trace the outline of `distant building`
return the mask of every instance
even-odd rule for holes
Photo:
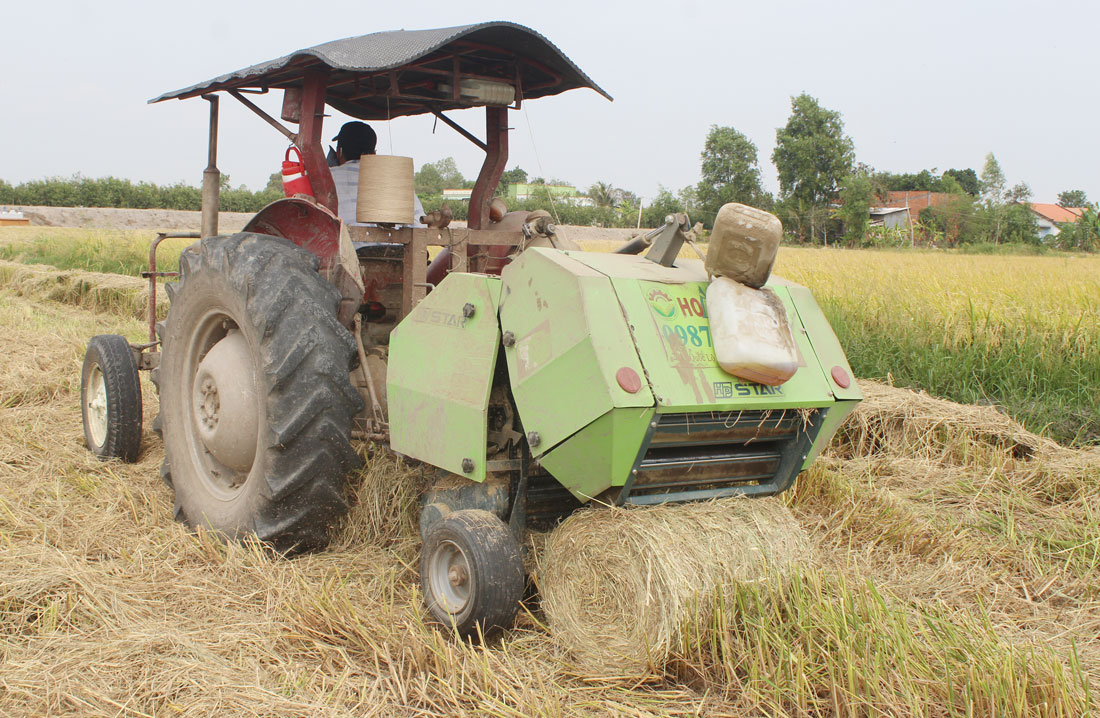
[[[882,226],[887,229],[897,228],[899,227],[903,229],[907,228],[909,224],[910,210],[904,207],[873,207],[869,211],[872,226]]]
[[[921,211],[926,208],[941,206],[950,203],[952,199],[959,198],[958,194],[924,191],[889,191],[883,203],[883,208],[908,208],[910,216],[915,220],[919,219]]]
[[[530,199],[545,199],[548,193],[555,198],[576,197],[580,196],[580,192],[575,187],[567,185],[554,185],[518,183],[507,185],[507,196],[511,199],[519,201]]]
[[[442,191],[442,196],[444,200],[464,201],[470,199],[472,195],[472,189],[454,188],[444,188]]]
[[[1057,236],[1060,232],[1059,224],[1074,223],[1082,216],[1085,208],[1067,208],[1056,204],[1036,203],[1027,203],[1028,207],[1035,216],[1039,229],[1039,238],[1043,239],[1050,236]]]

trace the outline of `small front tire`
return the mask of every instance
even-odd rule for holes
[[[128,341],[120,335],[96,335],[89,342],[83,364],[81,378],[81,407],[85,441],[90,451],[102,460],[117,459],[132,463],[137,460],[140,450],[142,426],[142,401],[139,375],[133,351]]]
[[[524,588],[524,571],[518,543],[506,524],[494,514],[483,510],[461,510],[448,515],[431,526],[424,540],[420,566],[421,584],[426,604],[433,618],[441,624],[452,627],[460,636],[489,635],[512,626]]]

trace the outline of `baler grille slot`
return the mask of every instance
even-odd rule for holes
[[[551,475],[543,470],[536,470],[528,475],[528,485],[526,497],[526,512],[528,525],[541,530],[552,528],[560,519],[583,505],[570,492]]]
[[[651,436],[620,496],[620,503],[646,504],[707,499],[741,493],[762,495],[776,493],[789,486],[801,464],[801,458],[820,426],[823,410],[786,410],[685,413],[659,415]]]

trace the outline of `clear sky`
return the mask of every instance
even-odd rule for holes
[[[58,2],[7,2],[0,14],[0,178],[12,183],[53,176],[114,176],[160,183],[200,183],[205,161],[206,103],[198,99],[146,105],[151,97],[332,39],[384,30],[442,27],[492,20],[511,20],[540,31],[616,99],[613,103],[586,89],[530,102],[511,114],[511,160],[534,175],[567,180],[582,188],[602,180],[652,199],[660,185],[676,190],[699,179],[699,155],[710,124],[734,126],[756,143],[767,189],[778,189],[770,159],[776,132],[789,116],[790,97],[805,91],[842,115],[860,162],[894,172],[971,167],[980,173],[986,152],[994,151],[1011,185],[1026,180],[1038,201],[1053,202],[1061,189],[1084,189],[1093,201],[1100,200],[1100,142],[1096,135],[1099,3],[1062,1],[788,2],[502,2],[374,2],[316,1]],[[237,184],[259,189],[280,165],[286,140],[227,96],[222,100],[219,166]],[[377,123],[379,151],[412,156],[418,165],[452,155],[466,176],[477,176],[481,151],[430,116]],[[483,135],[482,114],[454,113],[453,117]],[[259,102],[277,116],[281,92]],[[343,117],[326,120],[327,136],[335,135]]]

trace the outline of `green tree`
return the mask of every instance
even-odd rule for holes
[[[417,194],[436,195],[442,194],[443,188],[463,188],[467,186],[467,181],[458,169],[454,159],[450,156],[434,162],[424,164],[419,171],[414,174],[414,186]]]
[[[945,173],[940,180],[940,188],[938,191],[950,194],[967,194],[967,193],[961,183],[957,180],[955,176]]]
[[[666,187],[659,186],[658,194],[648,206],[644,208],[642,216],[642,224],[646,227],[655,227],[663,224],[665,217],[676,212],[684,211],[682,204]]]
[[[1004,173],[994,155],[991,151],[986,157],[980,179],[980,186],[981,196],[987,203],[998,204],[1003,202],[1005,194],[1006,181]]]
[[[980,241],[980,235],[985,225],[982,214],[975,198],[966,192],[959,192],[945,204],[927,207],[920,212],[919,219],[923,226],[942,239],[947,246],[952,246]]]
[[[950,169],[944,172],[944,177],[952,177],[962,189],[966,193],[976,197],[980,194],[980,184],[978,176],[972,168],[962,169]]]
[[[589,187],[586,194],[592,199],[597,207],[613,207],[616,203],[616,195],[617,189],[610,183],[606,183],[598,180]]]
[[[414,174],[414,186],[415,190],[418,195],[441,195],[444,184],[443,179],[439,172],[433,164],[428,163],[422,166],[421,169]]]
[[[697,186],[696,198],[705,222],[709,225],[720,208],[726,203],[737,202],[752,206],[769,208],[772,200],[762,188],[756,146],[743,134],[731,127],[712,125],[706,139],[701,156],[701,180]]]
[[[1100,251],[1100,217],[1094,205],[1086,205],[1085,209],[1081,216],[1073,223],[1064,223],[1059,226],[1060,232],[1054,239],[1054,244],[1061,249],[1092,251]]]
[[[810,235],[812,239],[820,222],[819,218],[826,204],[836,196],[840,181],[851,173],[854,160],[854,148],[852,140],[843,133],[843,123],[840,113],[822,108],[816,99],[804,93],[791,100],[792,111],[785,126],[776,131],[776,146],[771,158],[778,172],[781,196],[787,207],[787,214],[797,211],[800,216],[809,215]]]
[[[1036,245],[1040,243],[1037,220],[1035,215],[1025,204],[1011,204],[1002,208],[999,231],[1000,241],[1016,244],[1029,244]]]
[[[1029,185],[1025,182],[1019,182],[1010,189],[1006,195],[1007,201],[1015,203],[1027,203],[1030,199],[1032,195],[1032,191]]]
[[[1084,190],[1066,190],[1058,194],[1057,204],[1063,207],[1085,207],[1089,206],[1087,195]]]
[[[1001,238],[1001,228],[1006,181],[1004,173],[994,155],[991,151],[986,157],[980,179],[981,196],[985,203],[986,209],[992,220],[993,232],[991,239],[993,243],[999,243]]]
[[[858,246],[865,242],[869,226],[869,211],[874,199],[874,194],[872,180],[865,174],[859,173],[848,176],[841,181],[840,199],[844,203],[837,214],[843,220],[845,227],[845,239],[850,243]]]
[[[966,187],[972,185],[974,189],[971,194],[978,194],[977,185],[978,181],[972,170],[961,171],[957,170],[948,170],[941,175],[937,175],[937,168],[923,170],[918,173],[904,173],[898,174],[887,172],[876,173],[872,178],[874,182],[889,191],[920,191],[948,193],[970,192]],[[881,192],[877,192],[880,196],[884,196]]]
[[[684,211],[694,218],[696,213],[700,211],[698,196],[697,185],[687,185],[679,190],[676,195],[679,202]]]
[[[282,194],[283,190],[282,175],[281,170],[273,173],[269,176],[269,179],[263,191],[266,192],[275,192]]]
[[[503,186],[526,183],[528,178],[528,173],[524,170],[517,166],[510,170],[503,172],[501,176],[500,183]]]

